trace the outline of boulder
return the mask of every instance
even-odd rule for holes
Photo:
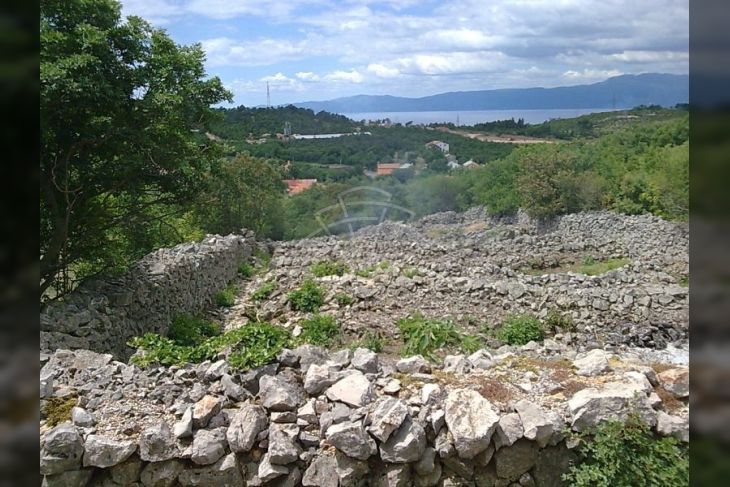
[[[231,451],[238,453],[248,452],[253,446],[259,433],[266,428],[268,420],[265,410],[260,406],[248,403],[244,405],[235,413],[227,430],[226,435]]]
[[[69,423],[63,423],[56,426],[47,433],[44,437],[40,455],[40,474],[47,475],[58,474],[65,471],[76,470],[81,466],[82,458],[84,451],[84,446],[81,438],[75,426]]]
[[[375,442],[367,433],[360,422],[344,422],[330,426],[327,430],[325,435],[327,442],[348,456],[361,460],[366,460],[377,452],[377,446]]]
[[[611,370],[608,359],[610,358],[610,354],[600,349],[593,349],[573,361],[574,366],[578,375],[589,376],[596,376]]]
[[[492,435],[499,421],[499,417],[494,406],[477,392],[469,389],[455,389],[448,394],[445,401],[445,420],[449,430],[454,439],[455,448],[461,458],[470,459],[486,449],[491,441]]]
[[[652,426],[656,424],[656,413],[642,388],[633,382],[625,383],[610,382],[598,387],[589,388],[578,391],[567,403],[572,417],[572,428],[577,431],[593,430],[600,422],[607,420],[625,420],[632,411],[636,411],[645,422]]]
[[[370,381],[360,372],[346,376],[338,381],[326,390],[326,396],[332,401],[339,401],[355,407],[360,407],[369,404],[375,397],[373,386]]]
[[[262,376],[259,382],[259,395],[265,408],[272,411],[295,411],[300,404],[304,402],[304,392],[299,385],[276,376],[267,376]]]
[[[371,423],[368,430],[370,434],[380,441],[385,442],[393,432],[399,428],[409,413],[406,405],[399,400],[391,397],[385,397],[378,400],[374,405],[372,410],[369,415]]]
[[[140,458],[145,461],[152,462],[160,462],[174,458],[178,455],[178,450],[176,446],[175,438],[167,425],[164,421],[160,421],[159,423],[148,427],[141,433],[138,441]]]
[[[216,462],[225,455],[226,439],[225,433],[222,428],[211,430],[198,430],[195,434],[191,449],[191,461],[198,465],[209,465]]]
[[[422,355],[417,355],[401,359],[396,364],[396,368],[398,372],[411,374],[416,373],[429,373],[431,369],[430,365]]]
[[[419,460],[425,449],[426,445],[426,436],[425,431],[419,423],[407,417],[401,426],[388,439],[388,440],[380,445],[380,456],[383,461],[390,463],[406,463],[415,462]]]
[[[131,440],[121,441],[99,435],[92,434],[87,436],[84,446],[85,450],[83,460],[83,465],[104,468],[108,468],[123,462],[135,452],[137,445]]]

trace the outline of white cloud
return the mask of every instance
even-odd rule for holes
[[[618,76],[625,73],[618,70],[603,70],[585,69],[581,71],[569,70],[563,73],[564,77],[575,80],[575,79],[592,80],[601,80],[609,77]]]
[[[363,79],[364,79],[363,75],[353,68],[351,71],[336,70],[332,72],[325,75],[323,79],[330,81],[337,82],[356,83],[362,83]]]
[[[298,72],[294,75],[299,79],[305,81],[317,81],[321,78],[316,74],[312,72]]]
[[[390,67],[377,63],[373,63],[368,65],[366,69],[370,72],[381,78],[393,78],[398,76],[402,73],[396,68]]]
[[[308,40],[292,41],[266,38],[249,41],[238,41],[231,38],[223,37],[203,40],[201,44],[207,55],[208,64],[212,66],[251,66],[268,65],[283,61],[298,59],[311,55],[316,52],[315,48],[310,47]]]

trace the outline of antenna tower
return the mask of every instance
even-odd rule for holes
[[[267,108],[269,108],[271,107],[270,90],[269,86],[269,82],[267,80],[266,87],[267,104]]]

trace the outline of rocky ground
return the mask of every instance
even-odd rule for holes
[[[253,318],[266,319],[295,331],[306,314],[292,311],[286,295],[310,276],[312,263],[341,260],[350,269],[342,275],[314,279],[327,291],[322,313],[336,315],[345,336],[332,351],[310,345],[282,351],[273,363],[243,372],[231,369],[222,353],[217,361],[181,366],[141,368],[89,350],[58,350],[41,356],[41,469],[44,485],[116,485],[417,486],[555,486],[576,456],[574,432],[590,431],[604,419],[624,419],[634,410],[658,433],[688,441],[689,389],[688,350],[687,227],[648,216],[622,217],[607,212],[566,216],[548,228],[521,218],[506,222],[490,218],[478,209],[462,214],[439,214],[409,225],[387,223],[361,230],[351,239],[331,237],[270,244],[273,255],[268,269],[238,283],[239,293],[234,307],[210,312],[228,328],[243,326]],[[433,363],[420,356],[403,357],[395,320],[417,311],[434,318],[448,318],[479,339],[481,349],[469,355],[443,350]],[[574,330],[549,330],[545,340],[515,347],[501,342],[489,331],[509,313],[531,313],[544,319],[554,309],[574,319]],[[589,257],[596,261],[624,259],[622,267],[594,277],[574,272]],[[368,331],[378,331],[387,343],[383,354],[352,346]],[[251,296],[264,282],[276,281],[277,289],[267,300],[255,301]],[[353,297],[351,304],[337,303],[338,293]]]

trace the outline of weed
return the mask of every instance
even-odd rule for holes
[[[316,345],[325,346],[329,346],[340,331],[338,324],[333,316],[317,314],[301,322],[302,334],[298,337],[301,342]]]
[[[577,435],[581,441],[578,450],[581,458],[562,478],[571,485],[579,487],[598,487],[640,485],[682,486],[689,485],[689,449],[673,437],[656,438],[652,433],[649,426],[633,413],[626,422],[608,421],[600,424],[593,435],[585,433]]]
[[[168,330],[167,337],[175,343],[184,346],[193,346],[198,344],[208,337],[219,335],[221,331],[218,324],[200,317],[186,314],[181,314],[174,318]]]
[[[531,315],[524,314],[522,315],[509,315],[502,323],[500,328],[497,332],[497,337],[501,340],[511,345],[524,345],[531,341],[539,341],[543,339],[544,334],[542,328],[538,319]]]
[[[610,259],[599,262],[592,258],[588,259],[584,259],[582,265],[576,267],[574,270],[579,273],[591,276],[600,275],[612,270],[619,268],[629,263],[629,260],[624,258],[616,259]]]
[[[324,302],[324,290],[311,279],[306,279],[299,288],[289,293],[288,297],[293,309],[295,310],[309,312],[317,312]]]
[[[463,334],[451,321],[445,320],[425,319],[422,314],[418,313],[397,321],[397,325],[402,335],[404,342],[404,346],[402,350],[403,355],[407,356],[419,354],[434,361],[436,350],[449,346],[464,347],[471,350],[478,346],[476,339]]]
[[[245,278],[249,278],[253,276],[255,273],[255,269],[253,265],[248,262],[242,262],[238,267],[238,274]]]
[[[264,283],[251,294],[251,299],[257,302],[267,300],[276,289],[277,287],[277,283],[273,281],[269,281]]]
[[[338,261],[321,261],[312,265],[310,269],[312,273],[315,277],[322,277],[334,275],[341,276],[348,272],[349,268],[342,262]]]
[[[389,267],[389,263],[386,261],[382,261],[377,264],[371,265],[359,270],[355,271],[355,274],[360,277],[369,278],[375,273],[379,271],[387,269]]]
[[[335,300],[341,308],[342,307],[352,305],[355,301],[353,297],[345,293],[337,293],[334,297]]]
[[[414,267],[405,267],[400,273],[406,277],[413,279],[411,278],[418,276],[422,276],[421,272],[418,268]]]
[[[386,341],[385,337],[381,333],[368,330],[366,331],[361,339],[352,343],[350,347],[352,349],[361,348],[366,348],[374,352],[379,353],[383,351]]]
[[[71,421],[71,409],[76,406],[77,400],[77,396],[68,396],[64,397],[51,397],[46,400],[42,411],[48,425],[52,427],[64,422]]]
[[[545,320],[545,327],[553,333],[564,332],[573,332],[576,330],[576,326],[571,316],[563,314],[556,310],[550,310]]]
[[[235,304],[235,300],[236,294],[238,290],[234,284],[229,284],[225,289],[215,294],[214,299],[215,302],[218,307],[230,307]]]
[[[257,263],[256,268],[256,272],[262,273],[267,271],[269,269],[270,263],[272,256],[265,250],[261,249],[257,249],[254,253],[255,262]]]
[[[683,276],[685,277],[681,277],[678,281],[678,284],[682,287],[688,288],[689,286],[689,277],[687,276]]]

